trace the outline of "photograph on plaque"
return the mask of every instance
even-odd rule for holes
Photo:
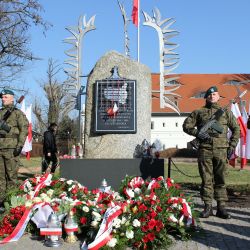
[[[97,80],[96,82],[95,95],[96,99],[95,112],[95,133],[136,133],[136,81],[121,78],[117,79],[108,78],[103,80]]]

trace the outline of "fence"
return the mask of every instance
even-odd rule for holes
[[[43,154],[43,143],[41,142],[34,142],[33,140],[32,145],[31,157],[41,157]],[[58,142],[57,140],[57,146],[60,153],[60,155],[68,154],[69,150],[70,150],[69,146],[70,146],[68,142],[67,141],[63,141],[59,140]]]

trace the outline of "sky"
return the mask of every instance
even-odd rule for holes
[[[249,12],[250,6],[250,0],[140,0],[141,9],[152,16],[152,11],[155,7],[159,9],[163,19],[172,17],[177,21],[171,27],[179,32],[179,36],[170,40],[180,45],[175,51],[179,54],[180,64],[173,73],[250,73],[249,63],[250,53],[250,34],[249,30],[250,18]],[[43,60],[36,61],[27,65],[26,70],[13,84],[25,86],[29,91],[30,100],[39,96],[40,90],[39,81],[46,78],[46,72],[49,58],[54,58],[63,69],[69,67],[63,62],[70,57],[63,53],[71,47],[62,41],[71,35],[64,27],[77,26],[80,15],[86,15],[87,20],[96,15],[95,22],[96,30],[88,32],[83,39],[82,48],[82,71],[85,76],[92,70],[96,62],[107,52],[114,50],[124,55],[124,42],[123,21],[120,9],[116,0],[39,0],[44,9],[42,16],[53,25],[44,36],[39,28],[33,26],[30,31],[31,41],[29,45],[34,54]],[[159,44],[156,31],[150,27],[143,26],[144,16],[140,13],[140,62],[148,66],[153,74],[159,71]],[[137,60],[137,28],[130,22],[128,30],[130,41],[130,52],[132,60]],[[127,16],[131,17],[133,0],[119,0],[124,4]],[[66,75],[62,70],[58,78],[62,81],[66,79]]]

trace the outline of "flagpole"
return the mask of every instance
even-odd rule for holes
[[[137,60],[139,63],[140,59],[140,45],[139,47],[140,43],[140,0],[138,0],[138,22],[137,37]]]

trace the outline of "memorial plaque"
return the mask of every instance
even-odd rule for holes
[[[116,134],[125,133],[136,133],[136,81],[122,78],[116,78],[112,77],[102,80],[97,80],[96,83],[95,95],[96,99],[95,112],[95,132],[98,133],[118,133]]]

